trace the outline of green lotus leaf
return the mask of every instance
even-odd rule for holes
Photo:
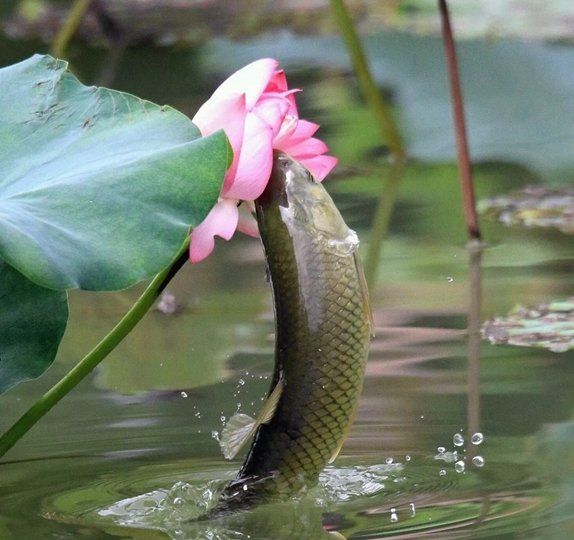
[[[39,376],[48,368],[53,361],[65,329],[68,315],[66,292],[50,290],[35,284],[0,259],[0,297],[1,301],[0,318],[0,394],[20,382]]]
[[[223,131],[202,139],[196,126],[184,115],[169,107],[161,107],[125,93],[83,85],[67,70],[65,62],[39,55],[0,70],[0,233],[0,257],[37,284],[54,289],[114,290],[124,288],[153,275],[166,266],[180,247],[191,227],[201,222],[216,202],[229,159],[229,146]]]

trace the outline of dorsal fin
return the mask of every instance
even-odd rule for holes
[[[220,439],[220,444],[223,454],[226,459],[232,459],[255,432],[260,425],[269,422],[273,417],[283,389],[283,382],[280,378],[275,387],[266,400],[256,420],[245,414],[236,414],[232,416],[226,424],[222,431]]]
[[[361,261],[359,257],[358,251],[356,248],[353,254],[354,260],[359,280],[360,288],[363,300],[363,309],[367,318],[369,319],[371,327],[371,337],[374,338],[375,336],[374,329],[375,329],[371,306],[370,303],[369,291]]]

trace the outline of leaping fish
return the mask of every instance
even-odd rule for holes
[[[226,486],[217,505],[209,514],[213,516],[248,508],[260,503],[286,499],[317,483],[320,473],[339,453],[352,423],[361,391],[373,327],[366,285],[358,254],[358,237],[349,229],[325,188],[314,180],[304,167],[285,154],[279,153],[275,155],[270,181],[255,205],[273,293],[276,324],[275,367],[271,389],[258,417],[254,419],[241,413],[232,417],[223,430],[220,441],[225,457],[231,459],[252,436],[251,447],[237,477]]]

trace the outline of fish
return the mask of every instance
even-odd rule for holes
[[[249,509],[261,503],[286,500],[315,485],[321,472],[339,453],[352,424],[361,392],[373,326],[367,288],[358,253],[359,242],[356,233],[348,227],[327,191],[302,165],[284,153],[276,153],[269,182],[261,196],[255,201],[256,215],[266,257],[267,270],[273,294],[276,328],[275,365],[271,388],[256,420],[244,414],[233,415],[222,431],[220,442],[225,457],[233,458],[252,437],[252,444],[237,477],[225,487],[211,516]]]

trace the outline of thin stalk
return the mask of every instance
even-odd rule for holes
[[[446,0],[438,0],[442,26],[442,33],[449,80],[452,99],[453,114],[454,118],[459,170],[461,181],[463,204],[465,219],[469,238],[479,240],[480,233],[476,208],[471,165],[469,155],[464,107],[460,81],[457,57],[448,8]]]
[[[467,382],[468,401],[467,406],[467,458],[471,459],[476,455],[477,447],[471,442],[470,437],[480,431],[480,367],[481,363],[480,352],[481,338],[480,334],[481,322],[480,312],[481,308],[481,274],[482,244],[477,241],[468,242],[470,279],[470,299],[467,322],[468,334],[468,359]]]
[[[105,358],[118,346],[150,309],[163,290],[188,259],[189,240],[188,239],[172,263],[172,264],[155,277],[133,306],[119,322],[100,342],[94,349],[90,352],[69,372],[37,401],[9,430],[0,437],[0,458],[11,448],[49,411],[74,388]]]
[[[69,43],[80,26],[84,16],[90,5],[92,0],[75,0],[67,15],[63,24],[53,42],[51,50],[52,55],[57,58],[65,58],[67,48]]]
[[[365,278],[370,291],[374,290],[383,242],[387,235],[391,217],[398,195],[399,189],[404,173],[404,162],[400,160],[395,162],[389,172],[388,176],[381,192],[371,227],[369,244],[365,264]]]
[[[383,138],[387,144],[392,155],[397,160],[404,160],[406,154],[402,138],[391,113],[390,107],[384,100],[379,89],[375,83],[364,51],[350,15],[343,0],[331,0],[332,11],[346,45],[364,98],[374,114],[379,126]]]

